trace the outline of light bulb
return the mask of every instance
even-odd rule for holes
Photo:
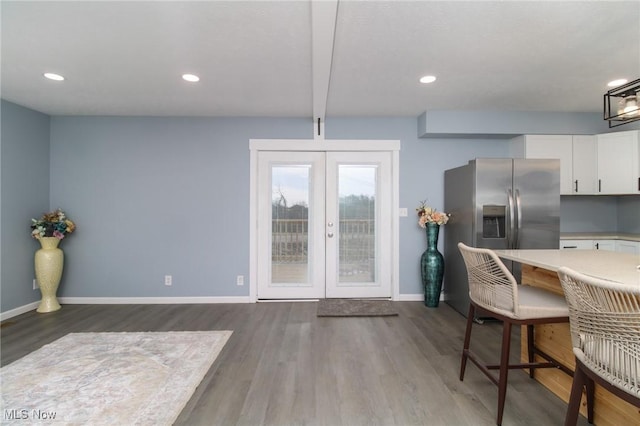
[[[640,112],[637,102],[637,96],[628,96],[624,98],[624,106],[622,110],[622,114],[626,117],[632,117],[639,114]]]

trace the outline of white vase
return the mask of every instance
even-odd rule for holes
[[[53,237],[39,237],[42,248],[36,251],[34,259],[35,269],[35,275],[41,291],[42,299],[36,311],[40,313],[52,312],[61,309],[61,306],[56,298],[56,294],[62,275],[64,259],[64,253],[58,246],[60,239]]]

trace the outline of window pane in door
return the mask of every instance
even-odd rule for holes
[[[375,230],[376,206],[375,201],[376,191],[377,165],[340,165],[338,169],[339,219],[339,271],[338,282],[343,283],[352,283],[375,282],[376,261]]]
[[[271,283],[287,284],[287,283],[300,285],[309,282],[309,259],[308,255],[309,239],[309,208],[310,180],[311,165],[306,165],[272,166],[272,272]]]

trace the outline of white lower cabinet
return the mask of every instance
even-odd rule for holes
[[[580,240],[560,240],[560,249],[586,249],[590,250],[593,249],[593,240],[578,239]]]
[[[616,251],[621,252],[633,254],[640,255],[640,242],[621,240],[617,240],[616,243]]]
[[[598,250],[604,250],[636,254],[640,255],[640,242],[624,240],[611,240],[599,239],[595,240],[587,239],[560,239],[560,249],[575,249]]]
[[[616,251],[616,240],[593,240],[593,249],[599,250]]]

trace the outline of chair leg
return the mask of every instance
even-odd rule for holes
[[[590,378],[586,376],[586,388],[587,410],[587,416],[589,424],[593,424],[594,418],[594,400],[595,386],[594,381]]]
[[[582,369],[580,364],[576,359],[576,366],[573,378],[572,386],[564,426],[575,426],[579,415],[579,411],[581,403],[582,391],[588,380],[586,375]]]
[[[475,315],[475,308],[473,304],[470,304],[468,312],[466,329],[465,334],[462,355],[461,359],[460,378],[459,376],[460,381],[463,381],[465,372],[468,355],[468,349],[469,351],[471,333],[474,315]]]
[[[534,352],[535,354],[534,347],[535,349],[534,342],[534,324],[527,324],[527,343],[528,361],[530,364],[534,362]],[[534,378],[535,368],[531,367],[529,369],[529,374],[530,378]]]
[[[503,321],[503,333],[501,355],[498,386],[499,390],[498,399],[498,407],[497,420],[496,425],[501,426],[506,396],[509,365],[510,345],[512,324],[507,321]]]

